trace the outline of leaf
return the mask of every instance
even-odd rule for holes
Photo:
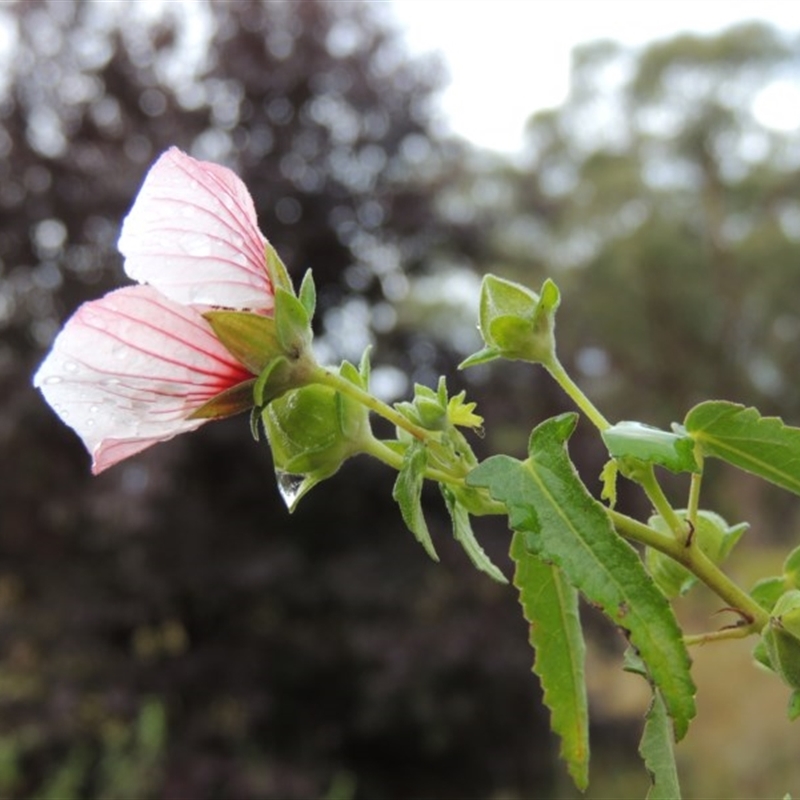
[[[588,708],[584,670],[585,648],[578,610],[578,594],[558,568],[546,563],[527,549],[524,533],[516,532],[512,540],[510,555],[516,565],[513,583],[518,590],[524,616],[529,625],[529,640],[535,651],[533,670],[540,680],[544,694],[544,702],[551,711],[551,728],[561,739],[560,754],[567,764],[568,770],[578,788],[584,790],[588,784],[589,748],[588,723]]]
[[[414,442],[406,448],[403,464],[399,473],[393,489],[393,499],[397,502],[406,525],[434,561],[439,560],[426,524],[421,504],[421,494],[427,460],[427,452],[423,444]]]
[[[672,726],[661,693],[654,689],[653,699],[647,714],[639,751],[651,779],[652,784],[647,796],[647,800],[680,800],[681,796],[673,745],[673,735]]]
[[[475,567],[484,572],[500,583],[508,583],[506,578],[485,552],[475,537],[470,524],[468,511],[459,503],[455,494],[446,485],[440,484],[440,488],[452,521],[454,537],[462,546]]]
[[[684,425],[689,434],[699,445],[705,455],[718,458],[775,484],[796,494],[800,494],[800,428],[787,426],[778,417],[762,417],[756,409],[724,401],[708,401],[695,406],[687,415]]]
[[[663,430],[637,422],[625,421],[616,424],[602,432],[602,437],[611,455],[615,458],[634,458],[647,463],[660,465],[676,473],[685,472],[699,472],[700,468],[694,456],[694,441],[689,436]]]
[[[542,423],[532,433],[529,445],[530,458],[523,462],[504,455],[490,457],[467,476],[467,485],[487,487],[494,498],[507,506],[511,528],[525,533],[527,547],[543,559],[561,568],[570,582],[615,623],[627,631],[629,639],[644,660],[655,684],[662,692],[678,738],[684,735],[695,712],[694,695],[695,689],[689,672],[690,660],[678,625],[667,601],[648,576],[636,552],[614,531],[604,509],[588,492],[574,470],[564,444],[576,426],[577,414],[565,414]]]

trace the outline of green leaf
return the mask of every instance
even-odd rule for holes
[[[407,447],[404,457],[404,461],[393,488],[393,499],[398,503],[403,518],[407,526],[434,561],[439,561],[424,516],[421,504],[421,493],[424,480],[424,473],[427,462],[427,451],[422,443],[416,442]]]
[[[681,794],[674,752],[672,726],[661,693],[655,689],[652,702],[647,714],[642,738],[640,743],[639,752],[650,775],[652,784],[647,796],[647,800],[680,800]]]
[[[655,684],[662,692],[678,738],[684,735],[695,712],[694,687],[689,671],[690,661],[678,624],[666,599],[648,576],[637,554],[614,530],[603,507],[588,492],[575,471],[567,454],[565,444],[575,427],[577,414],[565,414],[542,423],[532,433],[529,445],[529,458],[524,462],[502,455],[489,458],[467,476],[467,485],[487,487],[494,498],[507,506],[511,528],[525,533],[527,547],[543,559],[561,568],[570,582],[615,623],[627,631],[629,640],[644,660]]]
[[[527,549],[525,533],[515,532],[512,541],[510,555],[516,565],[513,583],[518,590],[524,617],[529,624],[529,640],[535,651],[533,670],[541,682],[545,703],[551,712],[551,728],[561,739],[560,754],[567,764],[568,770],[578,788],[584,790],[588,784],[589,751],[588,708],[585,678],[585,648],[579,616],[578,594],[559,569],[545,562]]]
[[[675,473],[686,472],[701,472],[694,455],[694,442],[690,436],[666,431],[637,422],[626,421],[615,424],[602,432],[602,437],[612,457],[621,459],[630,458],[665,467]]]
[[[462,546],[475,567],[484,572],[495,580],[501,583],[508,583],[507,579],[491,560],[476,539],[470,524],[468,511],[459,503],[455,494],[446,485],[440,484],[440,488],[452,521],[454,537]]]
[[[695,406],[688,414],[684,423],[687,431],[700,446],[704,455],[719,458],[743,470],[754,474],[796,494],[800,494],[800,428],[787,426],[778,417],[762,417],[756,409],[724,401],[709,401]]]

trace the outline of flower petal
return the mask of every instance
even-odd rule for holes
[[[193,412],[228,388],[253,378],[219,342],[208,323],[196,310],[169,300],[150,286],[133,286],[114,291],[103,298],[83,304],[66,323],[33,381],[62,420],[76,431],[92,455],[95,474],[156,443],[201,426],[206,419],[187,419]]]
[[[130,277],[141,283],[149,283],[176,302],[266,311],[273,306],[273,290],[266,268],[266,240],[259,230],[253,201],[242,181],[230,169],[208,162],[198,161],[174,147],[163,154],[150,169],[131,210],[124,222],[118,246],[125,258],[125,270]]]

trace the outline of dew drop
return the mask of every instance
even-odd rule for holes
[[[58,376],[49,376],[44,379],[43,383],[47,385],[53,385],[61,383],[62,379]]]
[[[275,472],[278,489],[283,500],[288,509],[292,511],[303,492],[305,480],[305,476],[276,470]]]
[[[64,369],[68,372],[73,374],[77,372],[78,366],[75,362],[71,361],[66,361],[64,364]]]
[[[94,405],[90,406],[89,410],[91,414],[95,414],[97,413],[99,409],[97,405]]]

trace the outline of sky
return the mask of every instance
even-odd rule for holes
[[[571,49],[578,44],[608,37],[627,45],[638,46],[682,32],[713,33],[737,23],[758,19],[800,35],[800,2],[796,0],[628,0],[391,0],[394,16],[406,32],[407,43],[414,54],[440,50],[452,81],[441,97],[441,110],[451,130],[478,145],[510,154],[520,150],[524,123],[533,111],[559,105],[567,95]],[[783,126],[800,123],[800,78],[792,94],[775,93],[772,114],[794,107],[794,116],[784,117]],[[515,75],[515,91],[503,94],[497,91],[507,75]]]

